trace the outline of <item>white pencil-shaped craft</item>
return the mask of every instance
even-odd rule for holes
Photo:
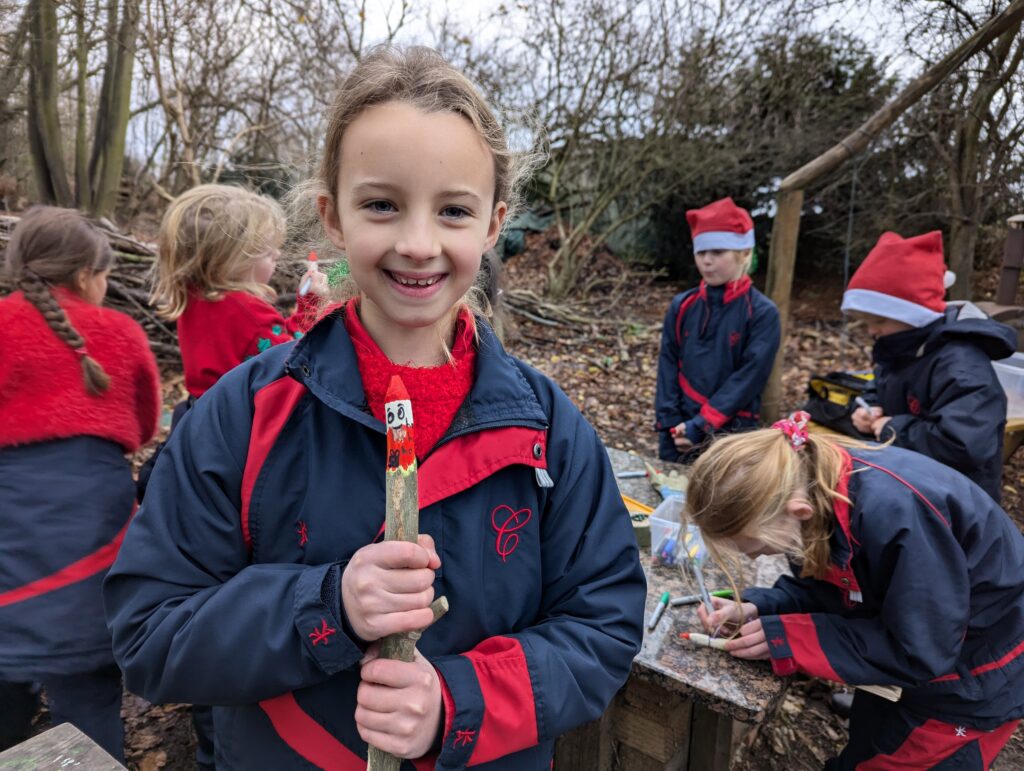
[[[316,251],[311,251],[307,257],[309,270],[314,271],[318,269],[318,257]],[[309,291],[312,285],[312,277],[307,277],[303,282],[300,288],[299,293],[300,296],[305,296]]]
[[[694,633],[684,632],[679,634],[681,638],[699,646],[708,647],[720,650],[726,650],[726,639],[712,638],[708,635],[700,633]]]

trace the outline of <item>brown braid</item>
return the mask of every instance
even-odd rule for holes
[[[6,260],[7,271],[15,280],[29,302],[38,309],[53,332],[79,355],[85,386],[90,394],[99,395],[109,388],[110,378],[101,365],[86,352],[86,343],[52,293],[50,287],[58,284],[74,289],[74,281],[81,271],[98,272],[108,269],[113,256],[106,239],[85,221],[78,212],[50,207],[33,207],[23,217],[14,231],[7,249]]]

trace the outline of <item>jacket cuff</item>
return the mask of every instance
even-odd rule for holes
[[[700,415],[706,422],[709,425],[716,430],[721,428],[729,422],[732,418],[713,407],[710,402],[704,404],[701,408]]]
[[[695,445],[699,444],[705,439],[705,424],[702,417],[698,416],[685,422],[685,428],[686,438]]]
[[[823,649],[818,636],[818,631],[812,614],[765,615],[761,620],[773,665],[773,670],[778,666],[785,670],[799,670],[809,675],[842,683],[846,681],[836,672]],[[780,664],[776,665],[774,660],[780,660]]]
[[[349,620],[343,604],[340,590],[342,573],[348,565],[348,560],[332,564],[331,571],[324,580],[325,600],[340,621],[344,633],[364,654],[373,641],[363,639],[356,633]]]
[[[760,617],[771,657],[773,661],[778,660],[794,659],[794,654],[787,638],[785,628],[780,616],[776,615],[759,616]]]
[[[784,676],[791,675],[797,672],[799,667],[787,640],[784,628],[780,616],[761,616],[762,625],[768,644],[773,672],[777,675]]]
[[[346,634],[338,611],[340,588],[336,563],[307,569],[299,576],[295,590],[294,601],[295,627],[303,641],[307,652],[328,676],[355,666],[361,660],[363,652]]]
[[[431,662],[440,675],[445,713],[445,727],[436,767],[437,771],[452,771],[465,768],[470,761],[483,720],[484,705],[483,698],[472,663],[465,657],[457,655],[441,657]]]

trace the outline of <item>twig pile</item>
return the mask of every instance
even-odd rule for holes
[[[96,226],[108,239],[115,255],[115,263],[108,280],[108,292],[105,305],[125,313],[130,316],[141,325],[149,338],[151,347],[161,364],[180,366],[180,358],[176,333],[172,324],[162,320],[148,304],[149,286],[149,277],[156,255],[156,249],[154,245],[141,242],[116,230],[108,221],[103,221]],[[19,220],[18,216],[0,214],[0,255],[5,248],[11,233]],[[5,273],[0,273],[0,295],[8,294],[16,288]]]

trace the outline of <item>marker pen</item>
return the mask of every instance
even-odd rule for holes
[[[670,593],[666,591],[662,595],[648,623],[648,630],[653,630],[659,621],[665,610],[669,605]]]
[[[695,645],[713,648],[719,650],[726,650],[726,640],[712,638],[705,634],[699,633],[694,633],[684,632],[679,635],[681,639],[687,640]]]
[[[703,599],[701,595],[689,595],[675,598],[670,601],[670,607],[678,607],[690,605],[699,604]],[[729,599],[733,598],[733,592],[730,588],[723,590],[718,590],[710,592],[710,597],[717,597]]]
[[[316,251],[311,251],[307,257],[309,270],[318,270],[318,259]],[[307,294],[311,287],[312,281],[312,277],[307,277],[300,288],[299,295],[303,296]]]

